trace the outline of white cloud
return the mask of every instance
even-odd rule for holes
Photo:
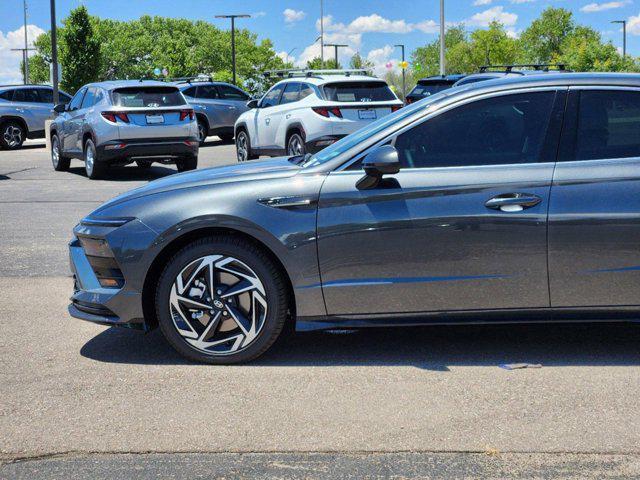
[[[282,59],[285,63],[294,63],[295,61],[295,57],[291,55],[289,55],[289,53],[285,51],[281,51],[276,53],[276,55]]]
[[[371,50],[367,56],[367,60],[371,61],[374,65],[373,71],[376,76],[380,77],[384,77],[389,70],[386,65],[390,62],[393,64],[392,70],[398,70],[398,65],[401,59],[392,57],[393,53],[398,53],[397,49],[390,45],[385,45],[384,47]]]
[[[633,35],[640,35],[640,14],[637,16],[632,16],[628,18],[627,23],[627,32]]]
[[[604,11],[614,9],[621,8],[629,3],[629,1],[611,1],[613,2],[597,3],[591,3],[584,6],[579,10],[586,13],[591,13]]]
[[[305,18],[306,14],[303,10],[297,11],[293,9],[288,8],[283,11],[284,18],[286,23],[294,23],[299,21]]]
[[[266,16],[268,14],[264,11],[260,11],[252,13],[252,17],[257,18]]]
[[[490,5],[492,2],[492,0],[476,0],[473,2],[473,6],[481,6]]]
[[[16,51],[11,51],[12,48],[24,48],[24,27],[21,27],[16,30],[5,33],[0,30],[0,84],[13,83],[20,83],[22,80],[22,75],[20,67],[22,56],[22,52]],[[45,31],[35,25],[27,25],[27,32],[30,46],[32,46],[32,42],[41,34]]]
[[[474,15],[464,22],[469,25],[485,27],[489,25],[492,21],[496,21],[507,27],[514,26],[518,20],[518,15],[513,13],[505,12],[503,6],[496,6]]]
[[[413,27],[405,22],[405,20],[389,20],[377,14],[373,14],[368,16],[360,16],[351,22],[348,27],[349,31],[361,33],[368,32],[393,33],[407,33],[413,30]]]

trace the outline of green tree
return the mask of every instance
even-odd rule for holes
[[[359,52],[357,52],[350,58],[350,65],[349,65],[351,69],[366,70],[371,71],[375,66],[373,62],[361,56]]]
[[[340,62],[336,63],[335,59],[325,59],[323,63],[320,57],[315,57],[307,62],[306,68],[315,70],[330,69],[342,69]]]
[[[543,11],[539,18],[533,21],[530,26],[523,31],[520,38],[525,57],[529,63],[552,63],[556,61],[561,54],[562,45],[569,34],[573,33],[575,26],[571,12],[565,9],[549,7]]]
[[[430,43],[413,51],[410,58],[416,75],[424,77],[424,76],[437,75],[439,72],[440,39],[439,38]],[[447,29],[445,33],[445,44],[446,52],[445,56],[447,73],[457,72],[461,72],[465,71],[456,53],[452,54],[452,50],[457,46],[467,42],[467,33],[463,25],[458,25]]]
[[[465,72],[470,72],[477,71],[482,65],[510,65],[516,63],[521,58],[520,43],[515,39],[509,36],[503,25],[497,22],[492,22],[487,29],[479,29],[472,32],[469,37],[469,41],[457,43],[451,50],[450,57],[455,60],[456,71]]]
[[[83,85],[95,80],[95,74],[99,69],[101,59],[100,54],[100,41],[95,37],[93,26],[85,6],[80,6],[72,11],[64,23],[64,28],[61,33],[60,52],[61,62],[64,66],[61,87],[70,92],[74,92]]]

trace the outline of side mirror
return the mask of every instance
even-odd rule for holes
[[[384,175],[397,174],[400,170],[400,163],[397,150],[391,145],[384,145],[376,148],[366,155],[362,164],[365,174],[355,185],[360,190],[374,188],[377,186]]]
[[[258,108],[258,100],[256,99],[252,99],[247,102],[246,105],[249,109],[253,109]]]
[[[67,104],[63,103],[59,103],[54,106],[54,112],[58,113],[58,114],[66,112]]]

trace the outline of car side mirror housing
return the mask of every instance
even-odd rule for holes
[[[365,174],[356,184],[356,188],[360,190],[375,188],[379,185],[380,181],[384,175],[390,175],[398,173],[400,169],[399,155],[395,147],[391,145],[384,145],[376,148],[366,155],[362,164]]]
[[[246,105],[249,109],[253,109],[258,108],[259,103],[257,99],[250,99],[246,104]]]
[[[57,113],[63,113],[66,111],[67,105],[68,104],[63,103],[59,103],[55,105],[53,110]]]

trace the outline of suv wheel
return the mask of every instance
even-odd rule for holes
[[[201,146],[204,144],[207,136],[207,127],[203,120],[198,119],[197,123],[198,135],[198,140]]]
[[[70,164],[70,158],[63,156],[60,141],[58,136],[55,133],[51,138],[51,158],[54,170],[57,171],[68,171]]]
[[[188,157],[176,160],[176,164],[178,172],[183,172],[197,169],[198,159],[197,155],[196,156]]]
[[[92,139],[88,139],[85,143],[84,150],[84,155],[85,169],[87,177],[91,179],[98,179],[103,177],[107,170],[108,166],[100,160],[94,143]]]
[[[23,126],[18,121],[8,121],[3,123],[0,129],[0,145],[7,149],[13,150],[21,147],[26,137],[26,132]]]
[[[296,156],[305,155],[306,151],[304,140],[300,134],[296,132],[291,135],[287,143],[287,154],[291,156]]]
[[[230,236],[215,236],[196,241],[186,246],[170,259],[159,279],[156,291],[155,306],[161,331],[169,343],[181,354],[191,360],[213,364],[229,364],[249,361],[263,354],[275,341],[283,329],[288,313],[288,297],[286,285],[282,273],[264,252],[249,242]]]
[[[242,130],[236,135],[236,146],[237,156],[238,162],[245,162],[245,161],[257,159],[259,157],[253,153],[251,147],[250,138],[247,132]]]

